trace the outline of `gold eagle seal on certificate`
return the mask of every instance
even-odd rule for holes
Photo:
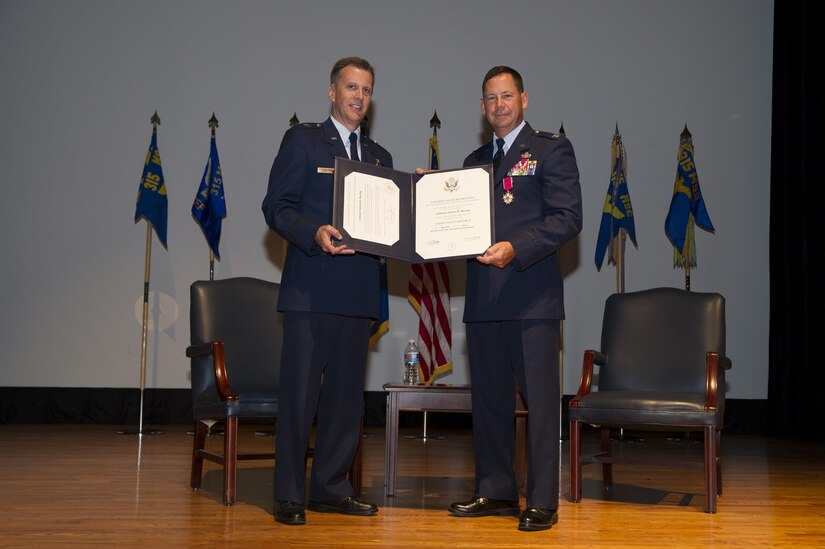
[[[449,177],[451,178],[444,182],[444,190],[448,192],[455,192],[459,187],[459,180],[453,177]]]

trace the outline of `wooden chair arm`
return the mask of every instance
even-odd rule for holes
[[[607,357],[603,354],[594,350],[586,350],[584,353],[581,379],[579,388],[574,398],[569,402],[569,406],[574,407],[579,405],[580,399],[590,393],[592,384],[594,365],[605,365]]]
[[[706,352],[706,392],[704,409],[710,411],[714,411],[718,409],[718,379],[720,364],[720,359],[717,352]],[[730,360],[724,357],[723,362],[722,369],[730,369]],[[727,363],[727,368],[724,367],[725,360]]]
[[[221,341],[213,341],[212,346],[213,364],[217,388],[221,396],[227,400],[237,400],[238,396],[229,383],[224,351],[224,343]]]
[[[238,396],[229,383],[225,359],[224,344],[222,341],[212,341],[214,342],[192,345],[186,348],[186,357],[192,358],[212,355],[213,359],[213,365],[216,387],[222,400],[237,400]]]

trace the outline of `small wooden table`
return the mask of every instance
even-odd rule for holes
[[[387,496],[395,496],[398,452],[398,424],[400,411],[441,412],[451,412],[472,413],[471,385],[406,385],[398,383],[386,383],[383,387],[387,395],[385,450],[385,492]],[[527,409],[520,391],[517,395],[515,413],[516,429],[515,470],[519,488],[523,491],[526,481],[526,429]]]

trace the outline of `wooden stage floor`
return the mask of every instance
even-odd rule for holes
[[[578,504],[568,502],[567,442],[562,445],[563,460],[559,523],[548,532],[519,533],[515,517],[454,518],[445,511],[448,503],[473,496],[473,461],[470,430],[438,431],[445,439],[403,437],[399,443],[398,496],[383,497],[384,428],[365,429],[364,496],[382,507],[376,517],[352,517],[308,512],[306,527],[288,527],[273,522],[272,461],[243,462],[239,471],[237,504],[227,508],[220,503],[221,477],[216,465],[207,462],[203,486],[197,493],[189,488],[189,471],[192,440],[185,425],[160,426],[164,433],[150,436],[117,435],[118,426],[92,425],[4,425],[0,427],[0,547],[315,547],[448,548],[565,546],[570,547],[825,547],[825,445],[738,435],[723,435],[724,490],[715,516],[703,513],[702,469],[634,468],[628,465],[614,467],[615,487],[610,498],[602,492],[599,466],[584,467],[584,500]],[[629,436],[615,444],[618,451],[703,456],[699,441],[658,437],[639,440]],[[240,440],[245,448],[271,449],[274,438],[255,435],[255,427],[245,427]],[[594,432],[585,434],[585,449],[595,449],[598,443]],[[222,444],[221,436],[212,436],[209,444]],[[416,435],[407,428],[401,434]]]

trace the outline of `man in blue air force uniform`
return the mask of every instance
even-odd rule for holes
[[[370,322],[379,316],[379,259],[338,244],[342,234],[332,225],[333,184],[335,156],[392,167],[391,154],[360,132],[360,125],[369,108],[374,84],[374,68],[362,58],[352,57],[339,60],[332,69],[328,94],[331,105],[331,117],[321,124],[302,124],[287,130],[273,164],[262,210],[269,226],[289,242],[277,307],[284,313],[284,338],[280,379],[280,395],[275,472],[275,521],[290,525],[305,525],[305,456],[312,424],[317,409],[317,426],[307,508],[314,511],[373,516],[378,510],[374,504],[355,499],[347,474],[359,444]]]
[[[582,205],[578,171],[573,148],[564,136],[534,130],[523,120],[523,111],[529,104],[520,74],[510,67],[500,66],[492,68],[483,79],[481,111],[495,132],[492,140],[466,157],[464,167],[494,163],[495,236],[498,241],[481,256],[468,262],[464,321],[466,325],[472,388],[473,429],[476,465],[475,498],[451,504],[449,511],[456,516],[519,515],[519,531],[546,530],[558,521],[560,392],[559,379],[559,325],[564,316],[563,285],[557,250],[580,232],[582,225]],[[528,474],[525,510],[521,513],[513,467],[514,437],[515,379],[523,393],[528,409]]]

